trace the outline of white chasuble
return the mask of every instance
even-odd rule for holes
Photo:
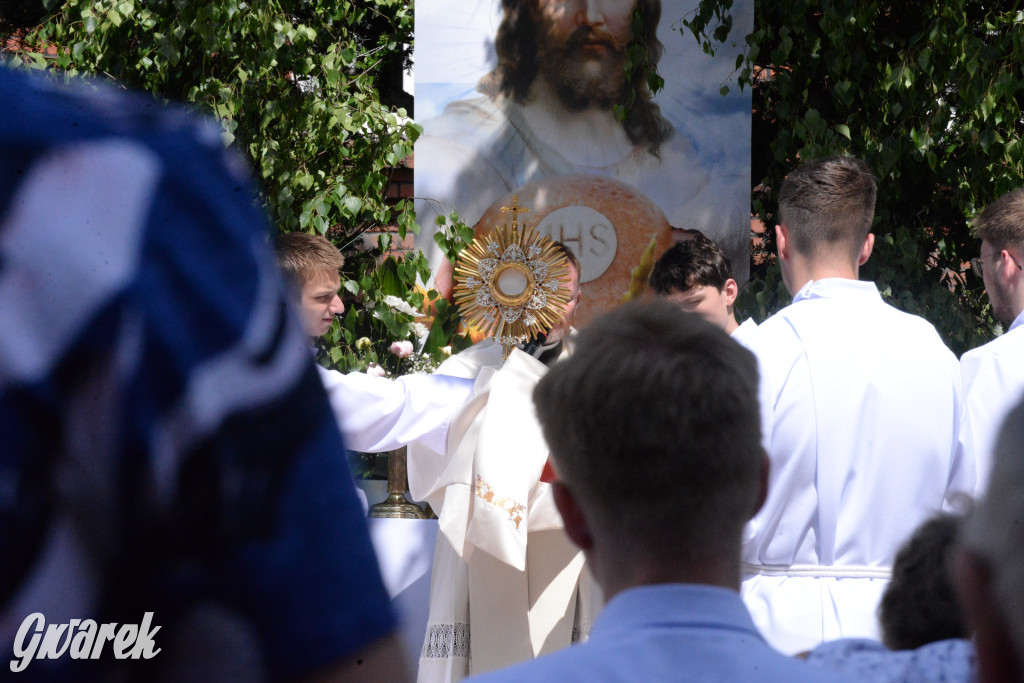
[[[434,556],[428,625],[419,665],[419,681],[453,681],[546,654],[586,637],[593,617],[600,604],[600,595],[584,567],[583,555],[566,537],[548,485],[540,480],[549,453],[531,399],[532,390],[547,368],[542,362],[515,349],[501,367],[442,367],[440,371],[477,374],[474,397],[454,420],[449,431],[447,453],[443,461],[425,454],[415,472],[410,464],[410,489],[414,498],[427,500],[439,517],[439,534]],[[410,452],[410,462],[420,455],[420,448]]]

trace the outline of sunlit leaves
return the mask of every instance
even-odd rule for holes
[[[932,321],[955,350],[960,352],[990,338],[995,328],[978,279],[963,265],[978,252],[978,241],[970,232],[968,220],[990,200],[1024,183],[1024,125],[1021,108],[1024,97],[1024,33],[1018,12],[1005,11],[1006,4],[987,0],[927,0],[915,3],[784,1],[755,3],[755,30],[746,38],[747,56],[739,75],[740,86],[754,88],[753,184],[759,187],[754,210],[767,224],[765,259],[754,266],[752,283],[739,305],[762,317],[788,301],[771,258],[777,192],[786,173],[803,160],[844,153],[864,158],[880,180],[875,224],[876,250],[861,275],[876,280],[890,302]],[[719,17],[732,5],[725,0],[704,0],[686,26],[706,48]]]
[[[405,0],[379,0],[363,3],[340,3],[323,0],[274,0],[256,3],[226,0],[198,3],[167,0],[68,0],[53,5],[54,15],[43,27],[36,39],[63,46],[56,64],[68,73],[106,75],[126,85],[175,101],[185,101],[222,121],[226,140],[232,140],[252,161],[271,215],[283,230],[333,228],[347,233],[397,221],[383,194],[391,170],[409,155],[416,132],[410,121],[379,102],[377,81],[385,58],[412,43],[412,16]],[[396,222],[406,229],[413,223],[404,216]],[[343,194],[334,191],[339,184],[347,189]]]

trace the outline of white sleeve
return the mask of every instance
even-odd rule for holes
[[[394,379],[370,376],[360,373],[346,374],[318,367],[320,376],[348,448],[366,452],[381,452],[388,451],[417,440],[440,452],[445,452],[448,429],[453,417],[461,406],[472,397],[474,380],[442,375],[409,375]]]
[[[999,370],[990,353],[986,353],[984,349],[964,354],[960,364],[962,383],[962,409],[959,427],[958,453],[974,466],[976,475],[973,493],[975,498],[981,498],[987,489],[992,459],[992,449],[1002,416],[999,407],[1000,386],[1001,382]]]
[[[963,383],[959,361],[954,368],[955,381],[954,386],[954,413],[952,417],[955,429],[952,458],[950,462],[950,473],[943,505],[944,510],[955,513],[963,511],[962,497],[976,498],[979,492],[975,489],[979,484],[978,459],[973,443],[967,410],[967,400],[966,387]]]

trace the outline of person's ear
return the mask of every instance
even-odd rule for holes
[[[593,547],[593,537],[586,519],[572,491],[563,482],[558,481],[551,483],[555,505],[561,515],[566,533],[570,540],[582,550],[587,551]]]
[[[868,233],[862,246],[858,259],[858,266],[864,265],[872,253],[875,237],[873,233]]]
[[[991,571],[989,565],[980,557],[970,550],[960,547],[952,553],[950,567],[958,603],[971,630],[977,653],[980,679],[987,682],[1004,681],[1019,681],[1024,668],[1014,646],[1014,642],[993,592]]]
[[[732,307],[738,295],[738,286],[735,280],[731,278],[728,278],[725,283],[722,290],[725,296],[726,306]]]
[[[999,280],[1005,284],[1011,286],[1019,279],[1021,279],[1021,269],[1017,264],[1022,262],[1018,256],[1007,249],[1001,249],[998,255],[999,259],[998,267]]]
[[[776,242],[777,252],[780,260],[788,261],[790,257],[790,249],[791,247],[789,241],[788,228],[781,223],[776,226]]]

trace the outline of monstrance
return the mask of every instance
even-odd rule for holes
[[[539,235],[533,228],[525,227],[520,231],[517,216],[530,210],[518,206],[518,197],[513,196],[512,207],[502,207],[502,212],[512,213],[511,225],[497,226],[491,234],[477,238],[461,252],[454,270],[454,301],[469,325],[476,326],[501,344],[506,358],[514,348],[545,332],[561,320],[570,295],[568,283],[569,270],[566,258],[548,237]]]

